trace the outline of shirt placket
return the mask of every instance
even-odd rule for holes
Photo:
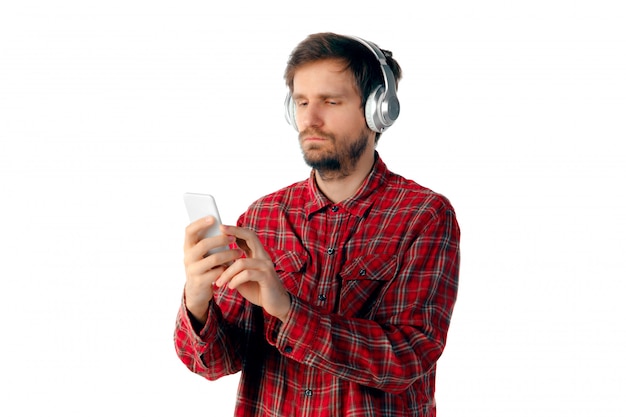
[[[342,263],[344,241],[346,237],[349,226],[349,214],[339,205],[333,205],[324,213],[325,219],[325,227],[323,252],[318,255],[321,257],[321,271],[316,304],[327,311],[333,312],[337,311],[338,305],[338,296],[340,289],[340,281],[338,277]]]
[[[342,263],[344,241],[348,235],[350,216],[340,205],[333,205],[324,212],[317,214],[322,216],[320,224],[321,237],[323,242],[318,253],[320,269],[318,286],[314,289],[317,293],[313,298],[317,305],[328,311],[335,311],[338,307],[338,295],[340,291],[340,281],[338,276]],[[320,393],[325,391],[323,376],[313,368],[308,368],[304,377],[301,391],[303,410],[310,412],[324,407]]]

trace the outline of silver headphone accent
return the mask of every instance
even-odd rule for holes
[[[374,132],[381,133],[391,126],[399,116],[400,108],[400,104],[396,94],[396,81],[392,71],[387,62],[383,52],[374,44],[358,37],[348,36],[347,37],[357,41],[367,47],[377,58],[381,67],[384,83],[375,87],[367,99],[364,112],[366,121],[369,128]],[[298,131],[295,116],[295,103],[292,98],[291,93],[288,93],[285,100],[285,115],[287,122],[291,125]]]

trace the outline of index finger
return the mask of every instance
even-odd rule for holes
[[[268,255],[255,232],[250,229],[239,227],[222,225],[220,228],[223,234],[234,236],[237,240],[238,246],[246,252],[249,257],[264,259],[270,259],[269,255]]]
[[[189,248],[195,246],[201,239],[202,232],[203,232],[214,224],[215,224],[216,220],[213,216],[207,216],[198,219],[192,222],[186,227],[185,232],[184,247]]]

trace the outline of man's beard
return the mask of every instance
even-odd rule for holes
[[[330,141],[335,147],[334,152],[328,152],[317,157],[311,152],[308,154],[303,148],[303,156],[306,163],[323,177],[345,177],[351,174],[355,167],[367,148],[368,142],[368,130],[361,131],[357,140],[346,145],[344,140],[341,147],[337,148],[337,141],[335,136],[331,134],[317,135],[323,137]],[[308,132],[302,132],[301,137],[308,135]]]

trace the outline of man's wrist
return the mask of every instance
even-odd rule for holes
[[[201,307],[199,306],[189,306],[185,301],[185,308],[191,323],[194,329],[198,332],[204,327],[208,319],[208,314],[210,306],[211,299],[207,304]]]
[[[283,313],[276,316],[282,323],[286,322],[290,312],[292,304],[291,295],[289,292],[285,291],[285,301],[286,299],[285,305],[286,307]]]

